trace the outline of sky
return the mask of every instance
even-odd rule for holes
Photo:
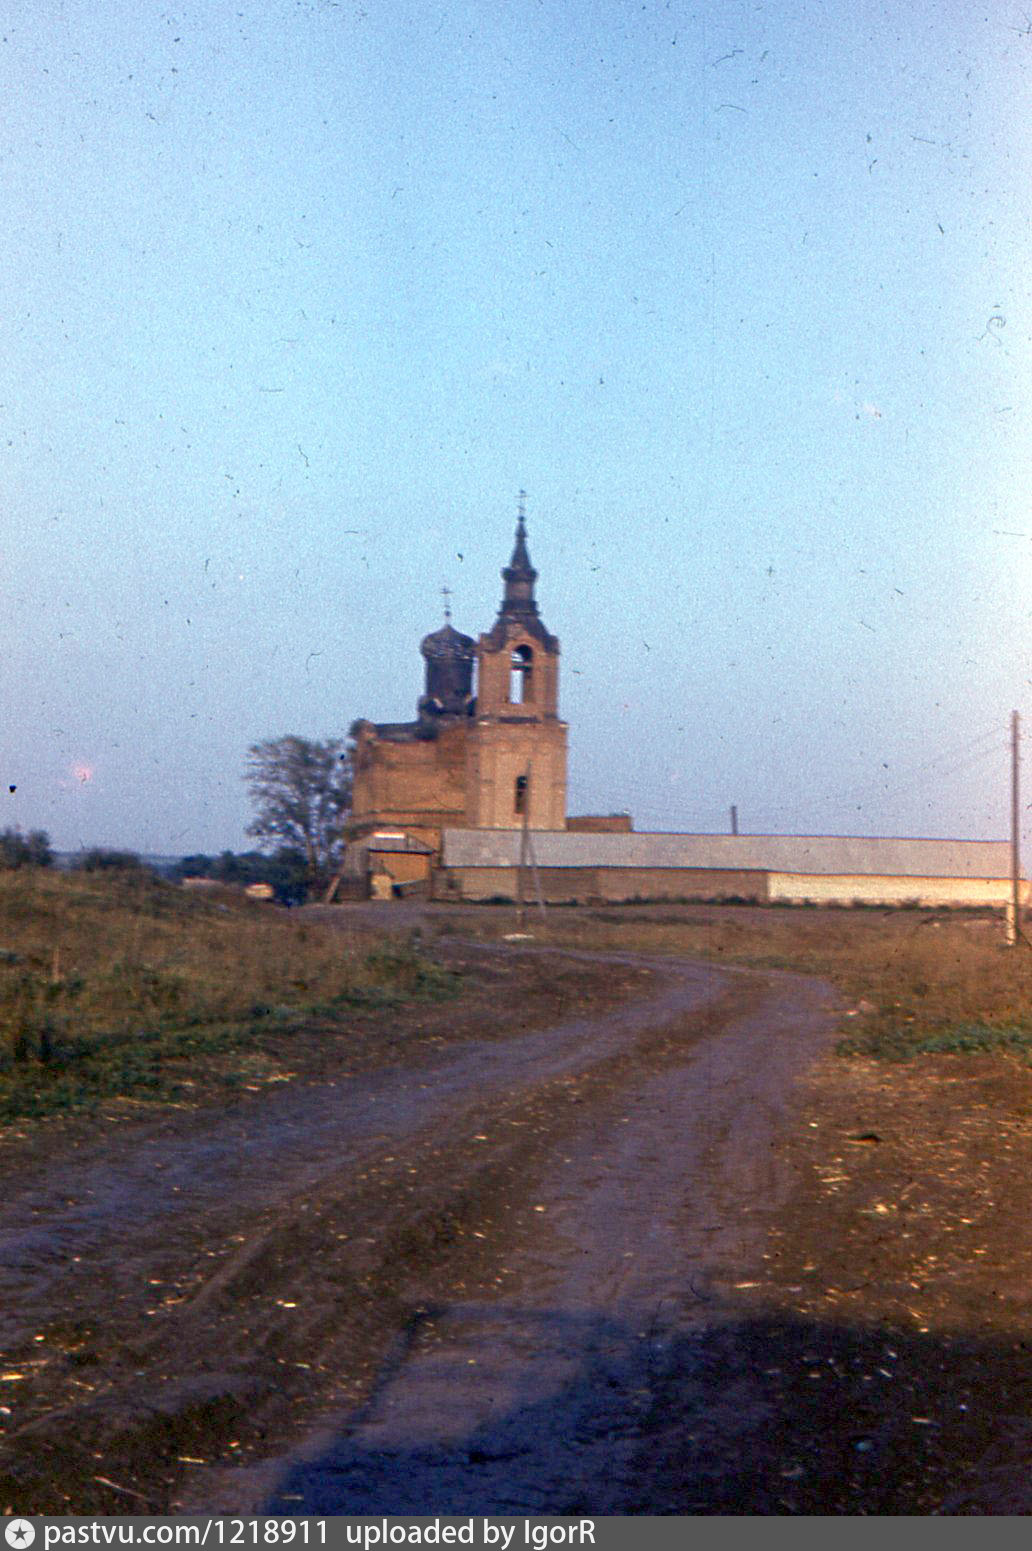
[[[1032,14],[1005,0],[685,0],[189,0],[7,0],[0,36],[0,814],[0,827],[44,828],[61,850],[103,844],[162,854],[246,848],[250,810],[243,775],[248,745],[275,736],[344,737],[353,719],[406,720],[421,691],[420,637],[440,624],[447,585],[457,627],[475,636],[494,621],[522,487],[542,618],[561,641],[561,713],[570,726],[569,811],[631,811],[637,829],[723,831],[735,803],[743,832],[1006,836],[1011,710],[1032,719],[1032,233]]]

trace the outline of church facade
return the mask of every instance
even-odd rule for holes
[[[444,627],[423,638],[424,686],[414,721],[402,723],[355,722],[350,729],[354,770],[353,803],[348,835],[352,872],[376,870],[369,853],[392,858],[383,868],[397,882],[417,881],[440,863],[443,831],[453,828],[563,830],[566,826],[567,725],[558,718],[560,642],[543,625],[535,595],[537,575],[529,557],[525,518],[521,502],[512,556],[502,571],[503,595],[493,626],[475,640],[453,628],[448,609]]]

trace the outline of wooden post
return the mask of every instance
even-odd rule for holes
[[[1007,924],[1007,943],[1013,946],[1018,942],[1021,930],[1020,897],[1020,803],[1019,780],[1020,754],[1020,731],[1019,714],[1016,710],[1012,712],[1011,760],[1012,770],[1011,793],[1011,896]]]
[[[517,878],[517,930],[522,931],[524,922],[525,890],[526,869],[529,852],[529,818],[531,766],[529,762],[524,775],[522,820]]]
[[[546,908],[541,883],[537,860],[530,831],[528,830],[527,837],[528,853],[536,900],[539,912],[543,921],[546,917]]]

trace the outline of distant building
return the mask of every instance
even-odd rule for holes
[[[540,889],[547,900],[745,899],[760,902],[1004,905],[1010,897],[1008,842],[878,838],[635,833],[628,813],[566,818],[567,726],[558,716],[560,644],[540,619],[521,500],[512,556],[502,571],[504,592],[494,625],[475,640],[453,628],[448,607],[443,627],[423,638],[424,688],[411,723],[353,723],[354,787],[342,894],[385,898],[408,890],[466,899],[512,898],[517,891],[523,829],[528,829]]]

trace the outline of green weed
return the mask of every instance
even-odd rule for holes
[[[961,1024],[929,1032],[910,1025],[877,1028],[842,1040],[837,1047],[838,1053],[845,1056],[860,1056],[889,1061],[907,1060],[922,1054],[967,1054],[1000,1053],[1024,1054],[1032,1052],[1032,1028],[983,1024]]]

